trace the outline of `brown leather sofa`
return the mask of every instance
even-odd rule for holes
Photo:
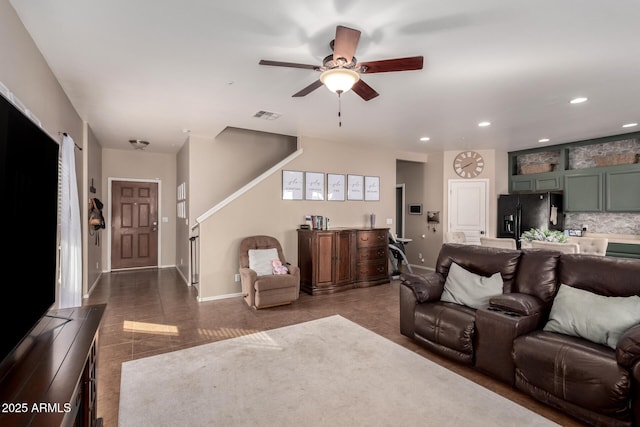
[[[640,426],[640,403],[637,398],[640,385],[640,324],[628,330],[619,340],[616,349],[581,338],[543,330],[560,284],[606,296],[627,296],[640,295],[640,260],[587,255],[567,254],[538,249],[514,250],[446,243],[441,249],[434,272],[423,274],[402,274],[400,290],[400,332],[430,350],[470,366],[507,383],[543,402],[592,425],[607,425]],[[502,294],[493,296],[487,305],[476,309],[455,303],[440,300],[449,271],[453,262],[478,275],[489,276],[499,271],[503,280]]]

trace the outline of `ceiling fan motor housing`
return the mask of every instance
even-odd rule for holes
[[[355,55],[349,63],[346,59],[341,57],[334,59],[333,55],[327,55],[323,60],[323,66],[320,71],[337,68],[356,69],[357,65],[357,60]]]

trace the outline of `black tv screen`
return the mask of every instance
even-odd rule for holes
[[[12,351],[30,332],[38,321],[55,303],[57,276],[58,218],[58,188],[59,144],[4,97],[0,95],[0,194],[2,206],[0,210],[0,240],[3,250],[1,255],[3,276],[2,285],[2,308],[0,312],[0,361],[6,358]]]

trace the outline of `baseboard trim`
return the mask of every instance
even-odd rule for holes
[[[232,298],[238,297],[242,297],[242,293],[235,293],[231,294],[227,294],[215,296],[208,297],[204,298],[198,297],[197,300],[199,302],[213,301],[218,300]]]

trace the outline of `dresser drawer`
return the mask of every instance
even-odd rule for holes
[[[376,262],[361,264],[357,265],[356,279],[360,281],[361,280],[370,280],[382,278],[386,278],[388,274],[387,265],[386,260]]]
[[[378,246],[380,247],[369,247],[359,248],[357,252],[357,262],[360,263],[374,261],[386,260],[387,254],[387,247]]]
[[[388,240],[388,231],[385,229],[381,230],[361,230],[357,232],[357,248],[369,247],[382,246],[387,246]]]

